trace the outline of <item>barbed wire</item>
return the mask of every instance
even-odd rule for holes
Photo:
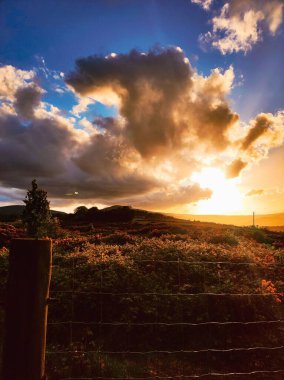
[[[253,321],[249,321],[245,322],[241,321],[212,321],[195,323],[187,322],[177,322],[173,323],[169,322],[95,322],[73,321],[65,321],[49,322],[48,325],[65,325],[69,324],[78,325],[91,325],[114,326],[156,326],[154,325],[161,326],[190,326],[195,327],[199,326],[214,325],[228,326],[235,325],[256,325],[261,324],[259,325],[268,324],[283,324],[284,320],[273,320]]]
[[[270,267],[275,268],[283,268],[284,270],[284,264],[276,263],[264,263],[266,264],[255,262],[244,262],[216,261],[205,261],[207,260],[201,261],[180,260],[176,260],[144,259],[132,259],[130,256],[129,259],[136,263],[161,263],[178,264],[203,265],[224,265],[235,266],[233,265],[240,266],[254,266],[266,268]],[[69,266],[63,267],[60,265],[52,265],[52,268],[70,268]]]
[[[271,351],[280,350],[284,349],[284,346],[275,346],[271,347],[259,346],[254,347],[237,347],[225,349],[210,348],[206,349],[194,350],[177,350],[173,351],[163,350],[136,351],[110,351],[92,350],[88,351],[82,350],[66,350],[48,351],[45,353],[49,355],[70,354],[83,354],[85,355],[90,354],[113,355],[143,355],[164,354],[169,355],[188,354],[211,353],[223,352],[221,353],[230,352],[237,352],[241,351],[245,352],[252,351],[264,350]]]
[[[81,378],[75,377],[61,379],[63,380],[169,380],[173,380],[177,378],[188,379],[195,379],[202,378],[210,376],[216,377],[216,376],[220,377],[235,376],[247,376],[261,374],[276,374],[283,373],[284,369],[279,370],[260,370],[248,372],[230,372],[226,373],[214,372],[207,373],[196,375],[185,375],[167,376],[163,376],[141,377],[97,377],[99,376],[93,377],[85,377]]]
[[[87,295],[94,295],[98,296],[102,295],[115,296],[163,296],[184,297],[207,296],[215,296],[219,297],[236,296],[240,297],[243,296],[258,296],[267,297],[280,296],[284,296],[284,292],[262,293],[218,293],[210,292],[188,293],[169,293],[147,292],[97,292],[65,290],[58,290],[54,291],[50,291],[51,294],[64,294]]]

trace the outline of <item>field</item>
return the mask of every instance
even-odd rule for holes
[[[68,223],[54,240],[53,270],[48,320],[47,371],[49,380],[76,379],[131,379],[136,378],[171,379],[190,378],[221,379],[283,379],[284,373],[283,345],[284,337],[284,282],[283,278],[284,250],[284,233],[248,227],[244,228],[208,223],[173,220],[161,221],[137,220],[131,223]],[[20,236],[24,233],[18,228],[3,223],[0,228],[0,297],[4,299],[8,265],[9,242],[12,237]],[[3,310],[1,309],[1,330],[0,339],[3,340]]]

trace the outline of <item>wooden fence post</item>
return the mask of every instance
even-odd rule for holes
[[[47,314],[47,304],[51,275],[52,253],[52,241],[49,239],[12,239],[9,261],[9,272],[7,292],[4,345],[3,349],[2,380],[41,380],[45,378],[45,357]]]

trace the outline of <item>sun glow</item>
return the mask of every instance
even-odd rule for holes
[[[199,184],[202,189],[208,188],[213,191],[210,199],[198,201],[196,205],[197,207],[196,212],[199,214],[226,214],[237,213],[242,210],[242,196],[238,188],[239,178],[227,179],[221,169],[214,168],[204,168],[202,171],[193,173],[191,179]]]

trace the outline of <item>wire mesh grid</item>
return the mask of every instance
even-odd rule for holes
[[[187,292],[183,291],[165,292],[150,291],[146,292],[136,292],[126,289],[128,291],[104,291],[104,271],[102,265],[99,274],[99,288],[95,291],[77,290],[74,284],[81,280],[77,277],[75,258],[72,259],[71,284],[70,289],[56,290],[51,290],[51,300],[55,300],[59,296],[71,300],[71,311],[69,320],[57,321],[52,320],[48,324],[48,328],[65,326],[69,327],[70,345],[71,349],[48,349],[46,357],[65,355],[73,357],[80,356],[86,357],[90,355],[99,362],[99,367],[95,375],[84,377],[82,372],[79,377],[71,373],[63,380],[89,380],[93,379],[110,380],[178,379],[211,378],[229,378],[236,379],[240,377],[245,379],[256,378],[271,379],[274,374],[279,379],[283,377],[284,369],[271,367],[265,368],[257,368],[241,371],[217,371],[213,368],[211,355],[228,354],[246,354],[258,352],[267,357],[269,353],[279,352],[283,355],[284,345],[280,344],[224,347],[216,348],[210,346],[215,338],[211,328],[235,327],[239,328],[275,326],[282,330],[284,323],[284,319],[233,320],[211,320],[209,309],[207,310],[208,320],[195,322],[184,320],[183,309],[179,311],[180,320],[172,321],[161,321],[158,308],[160,300],[164,298],[185,299],[191,300],[205,298],[204,304],[210,298],[245,298],[249,299],[254,298],[265,299],[273,297],[281,297],[284,293],[272,292],[274,294],[261,292],[215,292],[207,291]],[[143,327],[152,329],[154,335],[160,334],[159,328],[167,327],[179,329],[179,338],[182,343],[181,349],[134,349],[130,341],[132,334],[126,334],[124,345],[125,349],[109,350],[99,346],[94,349],[81,349],[74,346],[74,330],[78,327],[95,327],[99,338],[103,336],[106,327],[132,329]],[[105,320],[104,305],[104,297],[128,298],[139,297],[152,297],[155,307],[153,320],[147,321],[126,320],[128,321]],[[177,265],[178,289],[182,286],[180,265],[198,266],[203,268],[203,286],[206,281],[205,275],[207,266],[222,267],[243,267],[267,270],[273,269],[282,270],[284,266],[271,263],[265,264],[252,262],[206,261],[164,260],[153,260],[141,259],[136,262],[142,264],[152,263],[157,271],[157,264]],[[181,355],[183,359],[178,364],[178,373],[168,375],[164,370],[161,374],[154,370],[150,371],[152,376],[142,375],[133,376],[130,372],[128,358],[149,357],[158,369],[160,360],[167,361],[170,356],[175,359]],[[76,319],[74,311],[75,307],[75,299],[86,297],[97,297],[97,303],[98,311],[96,320],[81,321]],[[207,340],[208,344],[206,348],[190,349],[185,349],[187,342],[184,328],[202,328],[207,327]],[[119,375],[115,377],[106,375],[104,370],[105,360],[109,356],[119,357],[119,360],[125,360],[126,365],[123,377]],[[186,373],[185,362],[195,354],[202,364],[203,372],[191,373]],[[231,356],[230,361],[235,360]]]

